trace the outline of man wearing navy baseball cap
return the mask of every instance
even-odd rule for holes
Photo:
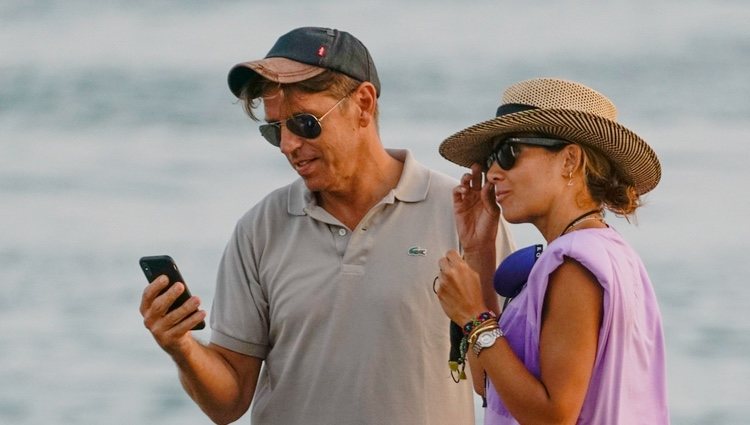
[[[179,294],[182,287],[159,294],[166,284],[155,280],[143,294],[142,309],[146,325],[162,348],[176,361],[184,389],[217,424],[238,420],[252,404],[252,424],[384,424],[395,425],[474,424],[471,386],[465,381],[454,383],[448,366],[449,324],[432,289],[441,254],[458,246],[451,192],[458,182],[418,163],[408,150],[384,149],[378,130],[378,99],[382,88],[369,50],[350,33],[329,28],[303,27],[282,35],[263,59],[236,64],[228,75],[228,85],[252,119],[263,121],[259,129],[263,138],[282,153],[300,178],[290,184],[274,190],[239,219],[220,263],[210,321],[212,331],[209,345],[200,344],[188,331],[205,316],[196,298],[168,315],[166,309]],[[499,230],[498,247],[501,257],[510,252],[511,244],[506,229]],[[256,113],[262,104],[263,117]]]
[[[280,37],[264,59],[240,63],[231,69],[228,79],[230,90],[239,98],[242,90],[247,84],[255,85],[263,78],[277,83],[288,84],[300,82],[321,74],[327,70],[336,71],[361,82],[369,82],[374,85],[378,94],[380,93],[380,84],[374,63],[366,47],[356,38],[347,32],[332,29],[313,27],[306,27],[296,29]]]

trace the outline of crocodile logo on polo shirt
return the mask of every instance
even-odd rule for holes
[[[408,249],[408,255],[413,256],[426,256],[427,250],[426,248],[422,248],[418,246],[413,246]]]

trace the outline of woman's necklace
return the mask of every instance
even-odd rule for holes
[[[587,212],[578,217],[573,220],[568,224],[560,235],[562,236],[583,222],[591,220],[598,220],[606,224],[601,214],[601,209],[596,209]],[[592,215],[597,214],[596,217]]]

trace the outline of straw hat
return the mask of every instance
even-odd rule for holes
[[[603,95],[579,83],[551,78],[538,78],[517,83],[509,87],[504,93],[495,118],[469,127],[447,138],[439,147],[440,154],[450,161],[462,166],[469,167],[476,162],[482,163],[491,153],[492,145],[491,140],[498,136],[520,133],[540,133],[595,148],[602,153],[633,181],[636,191],[642,195],[653,189],[661,179],[661,167],[657,156],[648,144],[636,134],[616,121],[617,111],[613,103]]]

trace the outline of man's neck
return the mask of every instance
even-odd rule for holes
[[[381,150],[366,161],[362,161],[363,166],[348,186],[344,190],[320,192],[316,194],[319,205],[340,221],[348,228],[352,230],[356,227],[372,207],[382,200],[390,191],[396,187],[400,179],[404,164],[398,160],[390,156],[385,150]]]

